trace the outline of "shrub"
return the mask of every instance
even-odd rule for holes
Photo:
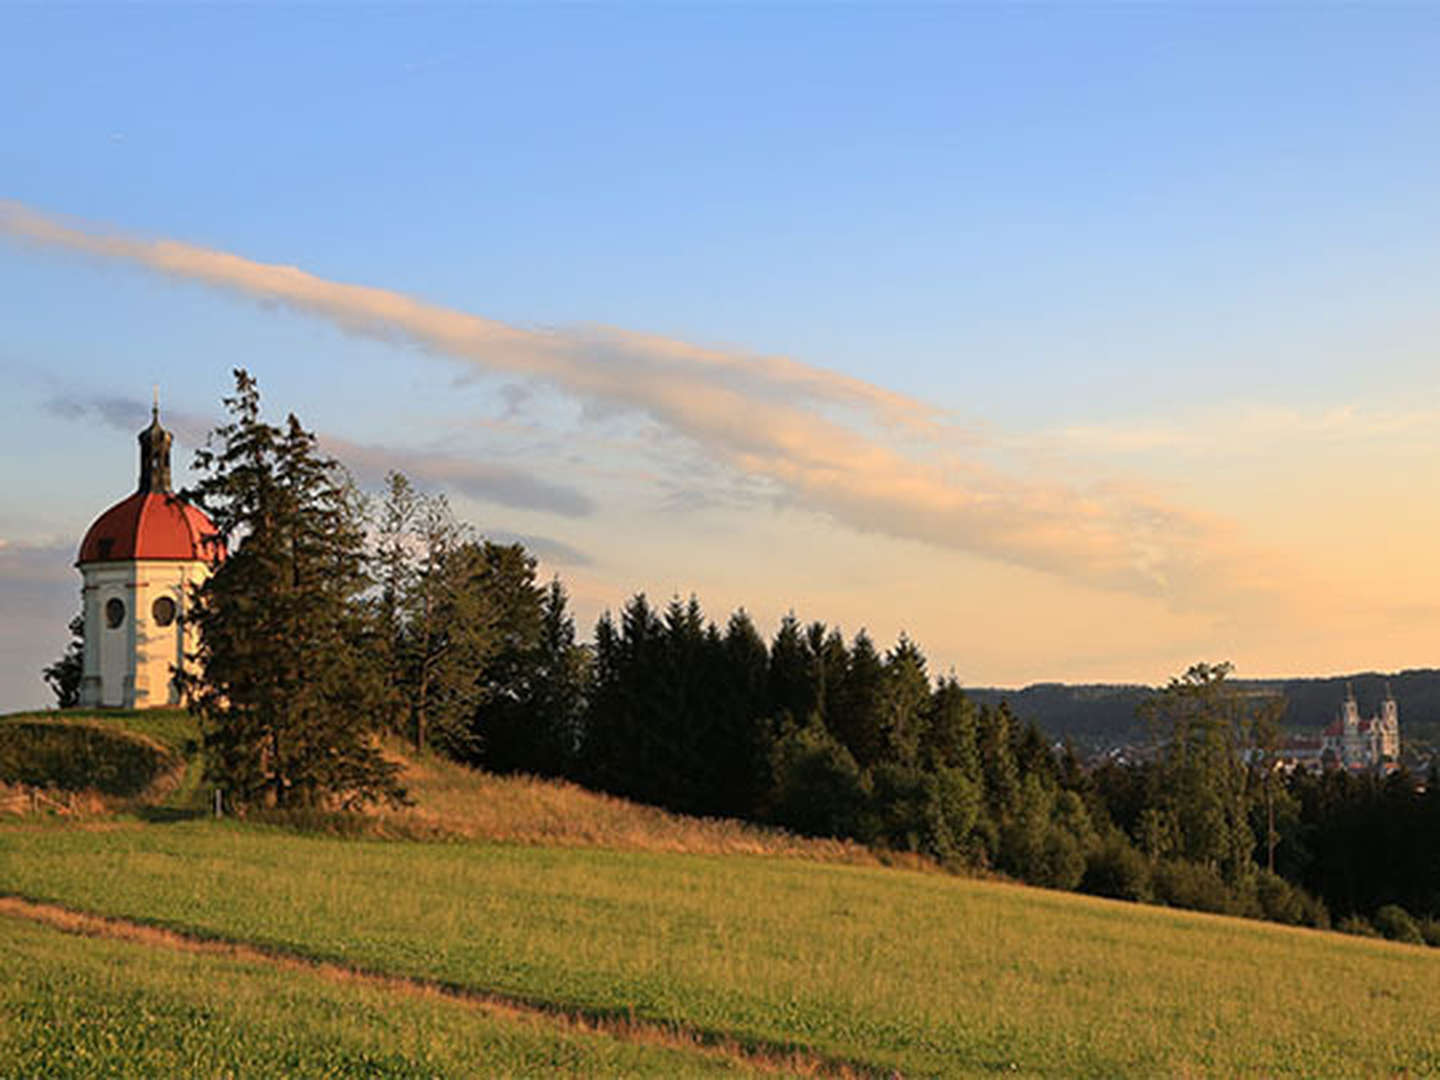
[[[1237,914],[1241,907],[1239,899],[1226,883],[1216,869],[1208,865],[1185,860],[1167,859],[1160,862],[1155,868],[1153,882],[1156,899],[1171,906],[1223,914]]]
[[[977,833],[982,820],[983,790],[980,784],[966,776],[961,770],[941,766],[930,775],[931,796],[927,809],[930,832],[934,838],[935,854],[943,860],[974,864],[983,862],[984,841]]]
[[[1401,906],[1394,904],[1387,904],[1377,910],[1373,919],[1375,927],[1386,939],[1412,944],[1425,944],[1425,940],[1415,919]]]
[[[927,775],[918,769],[893,762],[881,762],[868,772],[870,793],[869,806],[864,814],[860,832],[869,841],[900,851],[918,852],[922,851],[943,856],[951,852],[934,849],[939,838],[931,835],[927,811],[931,793]]]
[[[1335,927],[1339,932],[1358,936],[1375,938],[1380,936],[1377,930],[1363,916],[1351,915],[1342,919]]]
[[[1001,829],[1000,867],[1007,872],[1029,883],[1051,888],[1070,890],[1079,886],[1085,872],[1088,852],[1095,842],[1095,834],[1082,800],[1075,793],[1050,789],[1037,775],[1031,773],[1023,782],[1014,813]]]
[[[1420,922],[1419,926],[1422,937],[1427,945],[1434,947],[1440,947],[1440,920],[1429,918]]]
[[[1258,873],[1255,885],[1255,896],[1261,916],[1268,920],[1289,925],[1328,928],[1330,924],[1329,915],[1323,902],[1278,875],[1263,870]]]
[[[979,784],[956,769],[941,767],[931,772],[898,763],[884,761],[865,774],[865,785],[870,792],[869,805],[862,817],[859,836],[897,851],[918,852],[948,863],[972,864],[978,861],[979,840],[973,836],[984,798]]]
[[[1108,837],[1089,854],[1080,887],[1082,891],[1096,895],[1120,899],[1145,902],[1153,898],[1150,862],[1118,831]]]
[[[779,740],[772,753],[772,767],[775,778],[772,819],[775,823],[802,834],[811,836],[852,837],[857,835],[867,798],[860,770],[848,750],[829,733],[816,717],[805,727],[788,733]]]

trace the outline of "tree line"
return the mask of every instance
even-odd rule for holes
[[[1274,767],[1281,707],[1234,692],[1228,665],[1196,665],[1145,700],[1141,711],[1156,750],[1148,761],[1089,766],[1001,703],[977,704],[951,675],[932,677],[921,647],[904,635],[883,651],[868,636],[787,615],[768,642],[742,609],[717,626],[693,597],[657,607],[641,594],[599,619],[590,644],[580,644],[562,583],[538,581],[536,561],[521,545],[489,542],[456,519],[445,500],[392,473],[379,499],[367,500],[292,414],[282,426],[263,420],[255,380],[238,370],[228,416],[196,458],[197,484],[185,495],[208,512],[230,553],[192,598],[188,615],[196,630],[195,674],[181,677],[189,706],[203,720],[209,776],[234,808],[345,806],[405,798],[396,761],[382,753],[377,736],[386,733],[482,769],[557,777],[683,813],[738,818],[925,856],[952,867],[992,871],[1038,885],[1283,921],[1440,940],[1440,860],[1433,856],[1440,816],[1440,783],[1417,784],[1413,777],[1286,776]]]

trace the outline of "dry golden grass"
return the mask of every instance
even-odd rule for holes
[[[76,821],[93,819],[110,815],[119,801],[92,789],[73,792],[55,792],[19,784],[0,783],[0,817],[62,816]]]
[[[402,780],[415,804],[407,808],[375,810],[377,816],[401,835],[447,834],[458,837],[528,845],[605,848],[615,850],[708,854],[770,855],[849,864],[878,864],[877,856],[864,846],[848,841],[796,837],[782,831],[728,819],[705,819],[684,816],[588,790],[570,782],[526,776],[498,776],[470,769],[431,754],[416,755],[391,746],[386,753],[404,766]]]

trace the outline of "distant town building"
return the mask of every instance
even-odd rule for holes
[[[186,666],[186,652],[194,647],[185,619],[189,586],[203,581],[224,553],[209,517],[172,494],[170,460],[171,434],[160,425],[156,403],[151,425],[139,434],[140,470],[138,490],[103,513],[89,528],[81,544],[76,564],[83,577],[84,650],[80,705],[88,707],[146,708],[177,704],[180,699],[173,673]]]
[[[1279,759],[1283,767],[1317,772],[1328,769],[1342,769],[1347,771],[1389,773],[1398,768],[1400,753],[1398,706],[1388,685],[1377,715],[1362,718],[1351,686],[1340,705],[1336,717],[1319,736],[1305,735],[1290,737],[1280,750]]]
[[[1324,732],[1322,756],[1327,766],[1354,771],[1393,771],[1398,765],[1400,753],[1398,706],[1387,683],[1385,697],[1376,716],[1361,719],[1352,688],[1348,688],[1346,698],[1341,704],[1337,718]]]

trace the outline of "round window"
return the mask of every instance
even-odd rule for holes
[[[176,618],[177,608],[175,601],[166,595],[155,600],[152,609],[153,619],[157,626],[164,627],[171,625]]]
[[[105,619],[108,628],[118,628],[123,622],[125,615],[125,605],[123,601],[117,598],[112,598],[105,604]]]

